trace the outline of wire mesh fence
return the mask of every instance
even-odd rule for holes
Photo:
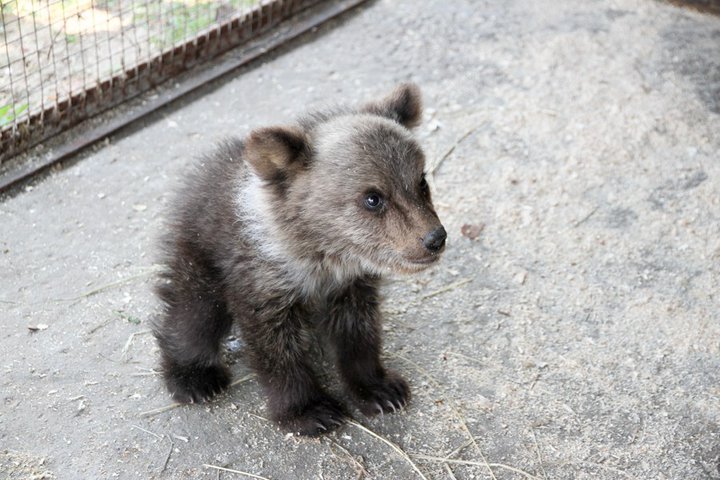
[[[92,115],[126,100],[195,65],[257,35],[299,11],[321,0],[0,0],[0,32],[4,41],[0,56],[0,162],[30,146]]]

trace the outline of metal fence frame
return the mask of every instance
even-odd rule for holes
[[[196,36],[170,48],[143,62],[129,66],[122,72],[106,79],[95,79],[96,83],[89,85],[82,91],[57,99],[49,106],[26,116],[22,121],[3,126],[0,132],[0,166],[8,159],[82,121],[127,101],[200,64],[265,33],[308,8],[321,4],[348,4],[335,6],[336,14],[361,2],[362,0],[349,1],[315,0],[261,0],[260,4],[242,16],[219,22],[201,32]]]

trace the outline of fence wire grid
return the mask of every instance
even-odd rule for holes
[[[17,0],[0,0],[0,33],[4,41],[0,55],[0,162],[90,116],[145,91],[172,76],[249,39],[305,8],[322,0]]]

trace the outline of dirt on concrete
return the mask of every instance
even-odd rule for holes
[[[718,316],[718,282],[720,271],[720,18],[649,0],[550,1],[519,2],[378,0],[148,120],[0,204],[0,478],[178,478],[244,478],[219,467],[273,479],[658,479],[689,480],[720,479],[720,320]],[[380,95],[407,79],[419,83],[425,95],[426,119],[416,132],[428,155],[436,205],[450,235],[446,255],[439,266],[418,276],[390,278],[385,288],[386,362],[409,378],[414,397],[407,412],[368,420],[354,410],[356,422],[318,441],[287,436],[268,420],[262,392],[243,361],[241,342],[229,339],[227,349],[237,384],[211,404],[173,407],[156,370],[158,353],[148,325],[160,308],[151,290],[156,274],[157,242],[175,185],[196,156],[227,135],[244,135],[257,126],[285,123],[307,109],[335,102],[358,102]],[[341,390],[327,361],[323,378],[334,392]]]

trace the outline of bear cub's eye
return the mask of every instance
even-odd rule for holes
[[[374,192],[370,192],[365,195],[364,201],[364,205],[368,210],[375,211],[380,209],[383,204],[383,200],[380,194]]]

